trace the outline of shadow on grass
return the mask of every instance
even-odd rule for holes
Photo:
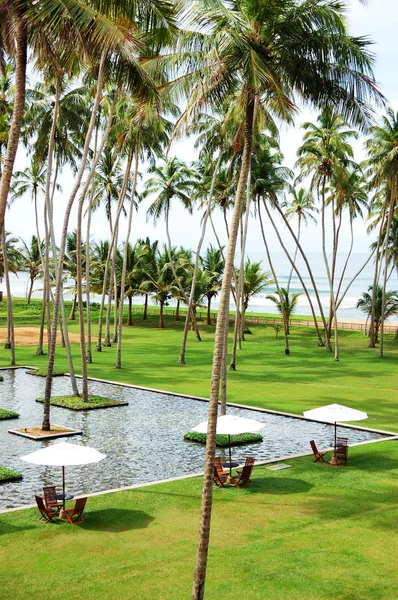
[[[19,525],[14,525],[10,523],[0,521],[0,536],[10,534],[23,532],[22,531],[33,529],[36,528],[36,524],[29,524],[18,526]],[[48,526],[54,525],[55,524],[59,524],[54,521],[53,523],[49,523]]]
[[[146,528],[155,518],[143,511],[113,508],[99,510],[87,512],[83,515],[84,521],[84,529],[98,531],[123,532],[135,529]]]
[[[360,454],[358,451],[352,459],[348,461],[347,467],[357,470],[382,473],[384,471],[398,470],[398,461],[392,459],[379,453],[372,453]]]
[[[289,494],[306,493],[310,491],[314,486],[306,481],[300,479],[279,477],[265,477],[260,479],[256,478],[256,482],[261,482],[261,488],[256,491],[266,494],[282,495]]]

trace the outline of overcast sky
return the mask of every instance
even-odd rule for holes
[[[397,75],[398,53],[398,7],[397,0],[369,0],[365,6],[357,0],[352,0],[348,16],[351,33],[355,35],[366,35],[374,42],[373,49],[376,56],[375,73],[380,88],[394,109],[398,109],[398,79]],[[198,218],[190,217],[176,204],[171,210],[171,228],[172,244],[195,248],[199,234]],[[15,203],[7,213],[6,220],[6,230],[28,241],[34,232],[33,206],[29,198],[24,198]],[[316,115],[304,110],[298,114],[294,127],[284,128],[281,132],[281,147],[285,157],[285,163],[292,168],[296,159],[296,151],[301,142],[302,136],[300,125],[304,121],[316,119]],[[163,223],[158,223],[156,227],[144,217],[146,211],[144,207],[134,219],[131,242],[148,235],[152,239],[165,240],[165,228]],[[63,215],[62,205],[66,202],[71,186],[71,174],[66,172],[60,182],[64,191],[56,198],[60,208],[56,210],[56,230],[60,231],[62,225]],[[97,239],[109,238],[109,228],[104,213],[99,209],[93,217],[92,234]],[[248,250],[253,256],[264,252],[263,243],[257,225],[253,223],[249,232]],[[370,243],[364,223],[357,223],[355,229],[355,252],[367,252]],[[192,142],[181,140],[171,150],[171,154],[176,154],[187,161],[195,158]],[[304,237],[304,245],[308,251],[320,251],[320,237],[317,229],[310,226]],[[20,169],[27,165],[23,149],[19,149],[16,167]],[[279,251],[278,243],[271,231],[267,228],[271,249]],[[355,144],[356,159],[360,160],[364,157],[362,147],[362,139]],[[341,250],[347,249],[349,236],[348,227],[343,231]],[[69,229],[74,230],[76,222],[76,212],[72,211]],[[224,232],[222,220],[219,215],[215,219],[219,231]],[[215,241],[210,234],[205,241],[215,245]],[[124,231],[122,227],[120,240],[124,240]]]

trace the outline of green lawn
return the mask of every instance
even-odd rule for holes
[[[206,594],[207,599],[283,600],[328,600],[339,598],[354,600],[396,599],[398,583],[397,529],[398,515],[398,447],[393,441],[350,449],[350,467],[336,468],[314,464],[310,457],[289,461],[293,468],[275,472],[257,466],[250,488],[240,490],[233,488],[215,489]],[[39,599],[44,595],[54,600],[67,598],[92,600],[120,598],[146,600],[177,600],[189,598],[194,566],[201,488],[201,477],[88,499],[84,525],[74,527],[62,522],[45,525],[36,522],[38,510],[27,510],[1,515],[0,576],[2,599]]]
[[[398,534],[398,446],[395,441],[350,448],[348,467],[335,468],[313,463],[311,457],[288,461],[292,468],[275,472],[258,465],[249,489],[215,489],[206,599],[285,600],[377,600],[398,598]],[[106,600],[120,597],[141,600],[178,600],[189,597],[194,568],[202,478],[195,478],[88,499],[84,525],[75,527],[62,523],[44,525],[36,522],[37,510],[24,510],[0,515],[0,570],[1,598],[9,599],[61,598]],[[290,357],[284,357],[282,337],[276,340],[274,330],[255,326],[237,359],[237,372],[230,372],[228,400],[301,414],[303,410],[337,401],[368,412],[369,418],[364,425],[398,431],[398,375],[397,370],[398,342],[388,335],[385,359],[379,359],[377,351],[367,349],[367,341],[361,334],[348,332],[341,335],[341,362],[335,363],[332,356],[316,346],[316,338],[308,330],[292,328]],[[167,320],[167,330],[157,330],[154,316],[146,326],[137,316],[132,327],[124,329],[122,370],[114,369],[116,345],[94,354],[94,363],[89,368],[90,376],[207,397],[209,390],[214,327],[201,326],[203,343],[189,339],[186,366],[177,366],[183,324]],[[45,367],[46,357],[35,357],[35,347],[17,348],[17,363]],[[67,370],[64,349],[58,349],[56,368]],[[0,366],[8,366],[8,352],[1,350]],[[78,344],[72,344],[77,364]],[[17,324],[28,324],[17,318]]]

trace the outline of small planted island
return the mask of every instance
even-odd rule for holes
[[[66,395],[64,396],[53,396],[50,401],[50,405],[73,410],[89,410],[114,407],[119,406],[124,406],[128,405],[128,401],[121,401],[97,395],[88,396],[88,401],[84,401],[83,397],[71,395]],[[44,397],[40,397],[35,400],[38,402],[44,403]]]
[[[16,412],[9,410],[1,408],[0,409],[0,420],[11,419],[18,418],[19,416],[20,415]]]
[[[259,434],[255,433],[245,433],[236,435],[216,434],[216,447],[229,447],[229,438],[230,436],[230,445],[233,446],[252,443],[261,442],[263,441],[263,437]],[[206,444],[206,434],[192,431],[185,434],[183,440],[195,442],[202,444]]]
[[[0,465],[0,483],[5,483],[13,481],[21,480],[22,478],[23,477],[21,473]]]

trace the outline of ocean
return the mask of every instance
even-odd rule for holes
[[[373,283],[373,259],[371,259],[364,269],[352,284],[338,310],[338,318],[344,319],[366,320],[366,315],[355,306],[357,302]],[[323,308],[327,310],[329,306],[329,287],[322,253],[310,253],[307,255],[321,300]],[[266,299],[266,295],[273,294],[276,290],[276,285],[269,285],[264,292],[253,297],[250,302],[247,312],[265,312],[274,314],[278,311],[272,301]],[[280,286],[286,288],[290,271],[290,265],[284,253],[278,252],[271,255]],[[304,293],[297,275],[293,272],[290,287],[291,293],[300,293],[295,314],[309,316],[311,312],[307,298]],[[352,253],[343,281],[342,290],[344,291],[352,278],[360,269],[367,260],[368,255],[364,253]],[[26,297],[29,285],[28,275],[24,272],[17,275],[11,275],[11,287],[13,296]],[[316,301],[312,284],[303,260],[298,257],[297,265],[315,307]],[[269,271],[269,266],[265,253],[248,253],[252,262],[262,261],[262,270]],[[336,276],[340,278],[346,255],[338,254]],[[397,273],[394,271],[389,281],[387,289],[392,290],[398,289]],[[41,298],[42,281],[36,280],[32,297]],[[71,300],[73,283],[68,281],[65,285],[65,297]],[[143,297],[136,297],[133,304],[143,304]],[[212,301],[212,308],[217,309],[217,297]],[[93,297],[93,301],[99,301],[99,297]],[[2,285],[3,293],[5,290],[4,281]],[[239,255],[235,263],[239,265]],[[316,312],[318,315],[320,309],[316,308]],[[234,304],[231,300],[231,310]],[[169,305],[174,305],[172,300]]]

